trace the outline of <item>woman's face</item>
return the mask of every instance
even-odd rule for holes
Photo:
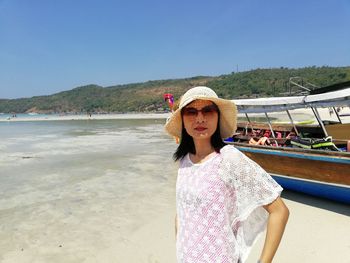
[[[183,108],[182,112],[184,127],[188,134],[194,139],[210,139],[212,135],[213,135],[217,128],[218,122],[218,109],[216,105],[212,102],[207,100],[195,100]]]

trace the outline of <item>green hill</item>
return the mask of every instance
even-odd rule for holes
[[[220,97],[229,98],[243,98],[252,97],[275,96],[285,92],[290,88],[289,79],[296,76],[300,77],[299,82],[304,81],[303,85],[307,84],[305,81],[312,83],[318,87],[322,87],[341,82],[350,81],[350,67],[309,67],[297,69],[282,68],[275,69],[257,69],[249,71],[229,74],[215,77],[199,76],[191,78],[149,81],[148,82],[106,87],[102,87],[97,85],[89,85],[47,96],[38,96],[30,98],[12,99],[0,99],[0,112],[9,113],[38,112],[42,113],[85,112],[151,112],[167,110],[167,105],[164,103],[162,95],[165,93],[172,93],[176,99],[188,89],[195,86],[201,85],[205,85],[214,89]]]

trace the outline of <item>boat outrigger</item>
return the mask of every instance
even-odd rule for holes
[[[247,122],[238,124],[237,133],[226,142],[233,144],[245,154],[258,163],[267,171],[285,188],[345,203],[350,204],[350,123],[344,123],[334,107],[350,107],[350,82],[347,87],[318,94],[313,94],[302,96],[233,100],[237,107],[239,112],[247,117]],[[293,119],[290,110],[308,108],[312,110],[319,126],[297,125]],[[318,108],[333,108],[338,120],[337,124],[327,123],[322,120],[318,109]],[[273,112],[285,112],[290,121],[290,125],[272,124],[269,114]],[[257,113],[264,114],[266,118],[266,123],[253,123],[248,115]]]

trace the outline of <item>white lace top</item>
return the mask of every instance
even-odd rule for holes
[[[177,239],[177,258],[180,263],[216,263],[228,263],[245,262],[250,249],[259,233],[264,230],[268,214],[262,205],[268,204],[275,200],[280,194],[282,189],[262,168],[231,145],[226,145],[219,153],[202,163],[193,164],[188,155],[180,161],[176,189],[177,212],[179,223]]]

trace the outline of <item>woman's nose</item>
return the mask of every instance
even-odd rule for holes
[[[203,122],[205,118],[202,112],[200,111],[198,111],[198,113],[196,117],[196,121],[199,122]]]

